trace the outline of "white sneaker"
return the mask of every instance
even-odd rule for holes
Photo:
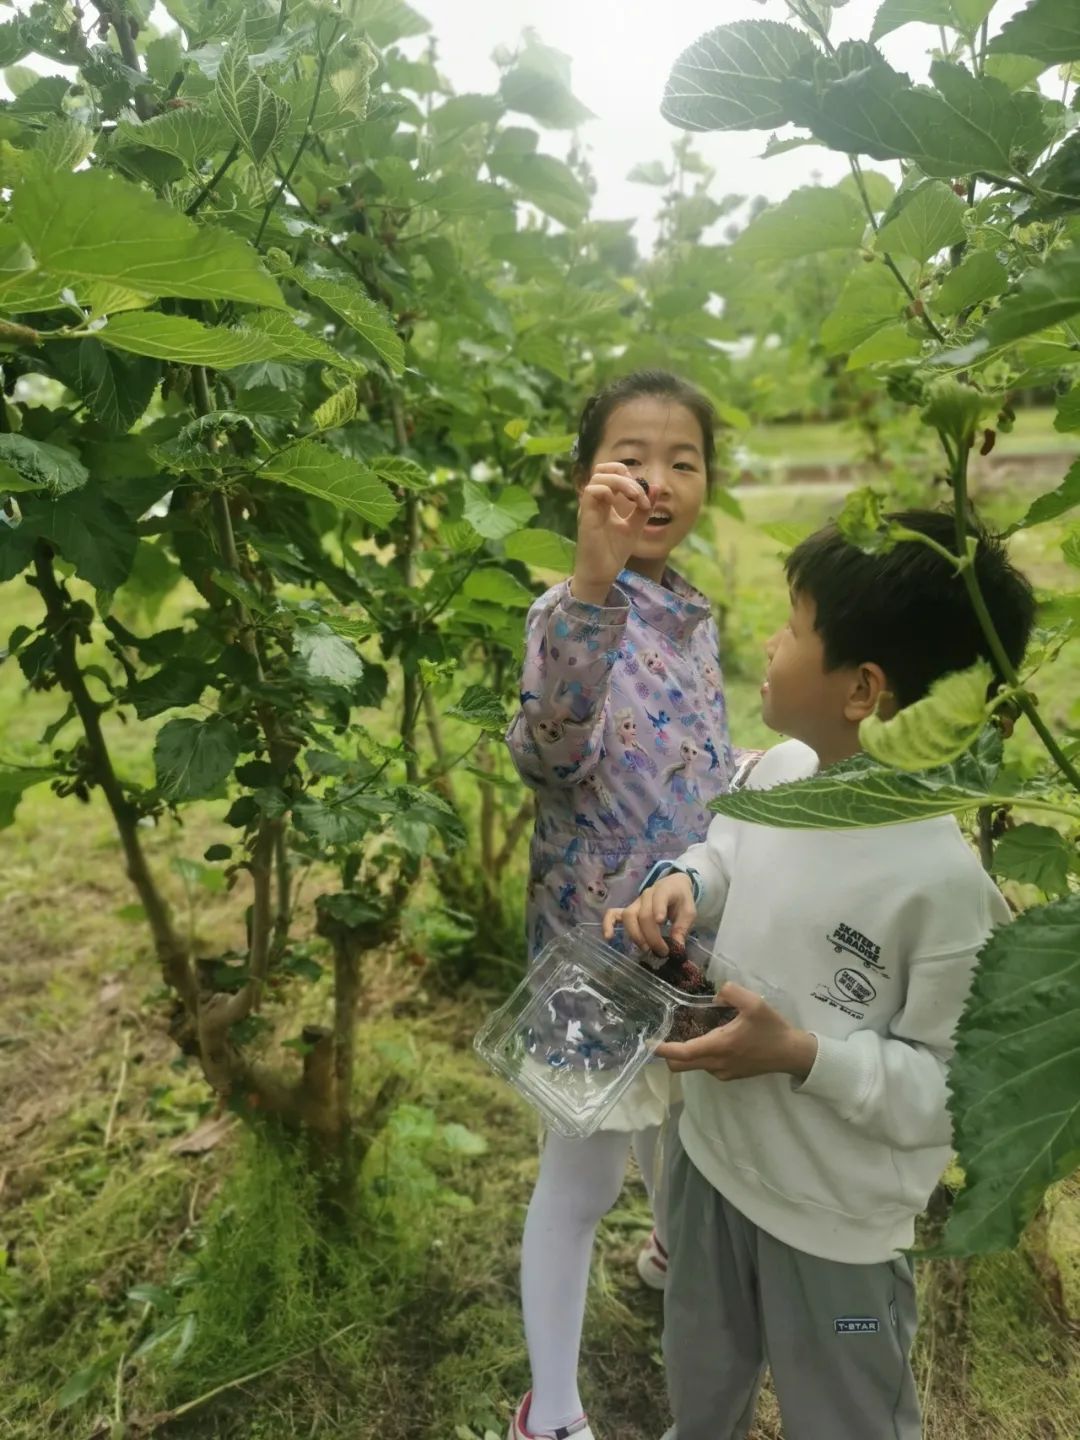
[[[535,1433],[526,1429],[525,1424],[529,1411],[531,1400],[531,1391],[523,1399],[510,1425],[506,1440],[572,1440],[595,1440],[594,1433],[590,1427],[586,1416],[570,1425]]]
[[[637,1270],[642,1282],[650,1288],[659,1291],[666,1290],[668,1271],[668,1255],[658,1240],[654,1229],[637,1256]]]

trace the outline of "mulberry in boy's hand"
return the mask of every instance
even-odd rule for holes
[[[662,981],[688,995],[709,996],[714,993],[714,988],[702,970],[687,957],[685,947],[669,939],[669,952],[662,965],[655,969],[644,961],[640,962]],[[665,1039],[669,1041],[682,1042],[696,1038],[735,1019],[738,1011],[732,1006],[679,1006],[676,1010],[671,1030]]]

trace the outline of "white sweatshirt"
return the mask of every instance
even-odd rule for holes
[[[717,816],[704,840],[681,856],[677,868],[692,868],[700,877],[699,919],[705,929],[719,922],[711,979],[721,978],[717,956],[741,972],[753,972],[783,992],[787,1019],[818,1037],[817,1059],[803,1084],[777,1074],[724,1083],[701,1071],[683,1076],[685,1108],[679,1132],[688,1156],[710,1183],[749,1219],[786,1244],[819,1257],[852,1263],[882,1262],[913,1243],[914,1225],[950,1157],[951,1124],[946,1109],[948,1061],[978,952],[993,927],[1008,920],[1010,912],[951,817],[859,830],[781,829]],[[762,789],[816,773],[817,756],[797,741],[772,748],[760,761],[746,788]]]

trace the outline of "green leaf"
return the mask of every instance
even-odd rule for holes
[[[825,353],[831,355],[852,351],[882,328],[897,322],[906,303],[906,297],[893,276],[882,263],[875,263],[857,266],[849,275],[833,309],[821,325],[820,337]]]
[[[558,571],[563,574],[568,573],[573,567],[576,549],[573,541],[550,530],[529,528],[520,530],[506,538],[504,549],[507,558],[525,563],[533,568]]]
[[[553,156],[538,153],[522,154],[496,152],[489,157],[488,166],[491,173],[510,182],[522,198],[566,226],[574,226],[582,222],[589,211],[590,199],[587,191],[567,164]]]
[[[992,251],[978,250],[969,253],[956,269],[951,270],[936,292],[933,303],[936,313],[955,315],[1002,293],[1010,283],[1007,269]]]
[[[50,345],[48,358],[52,373],[85,402],[91,413],[114,434],[124,434],[144,414],[152,399],[160,377],[160,367],[156,364],[126,358],[107,349],[96,338],[72,344]]]
[[[394,373],[401,374],[404,368],[404,344],[394,329],[389,313],[367,295],[355,281],[323,270],[309,269],[292,271],[292,277],[310,295],[322,301],[349,326],[367,348],[387,364]]]
[[[1042,62],[1045,66],[1069,63],[1080,58],[1080,0],[1030,0],[1029,4],[1018,14],[1008,20],[1000,33],[990,41],[989,52],[1029,56]]]
[[[454,137],[475,125],[486,125],[495,123],[504,113],[505,106],[497,97],[481,94],[466,93],[450,97],[432,111],[427,122],[431,132],[441,140]]]
[[[205,365],[226,370],[242,364],[282,357],[281,347],[270,334],[255,329],[208,325],[179,316],[166,315],[156,311],[143,310],[114,316],[97,334],[102,344],[134,354],[190,365]]]
[[[1022,823],[1006,831],[995,846],[993,868],[995,875],[1024,884],[1034,884],[1052,897],[1069,893],[1069,873],[1076,859],[1076,847],[1070,845],[1063,835],[1051,827],[1029,823]]]
[[[231,773],[239,753],[239,737],[232,723],[219,714],[206,719],[178,718],[167,722],[158,733],[154,749],[154,759],[158,788],[171,801],[182,801],[206,797],[219,788]]]
[[[303,440],[290,447],[265,464],[259,472],[264,478],[288,485],[352,513],[379,528],[385,528],[398,512],[399,505],[382,481],[364,466],[339,455],[313,440]]]
[[[882,496],[870,487],[862,487],[849,493],[835,523],[841,534],[851,543],[867,554],[883,553],[893,548],[895,543],[889,523],[884,514]]]
[[[0,830],[7,828],[13,823],[18,805],[26,790],[55,776],[58,771],[49,767],[0,767]]]
[[[502,540],[523,527],[537,514],[537,504],[528,492],[516,486],[507,487],[496,500],[492,500],[489,490],[477,482],[468,479],[463,482],[464,503],[464,517],[478,534],[489,540]]]
[[[1010,533],[1056,519],[1080,505],[1080,459],[1073,463],[1062,482],[1056,489],[1040,496],[1032,502],[1023,518],[1011,528]]]
[[[324,680],[347,690],[363,678],[364,670],[363,662],[353,646],[326,624],[320,623],[298,631],[295,640],[296,655],[305,673],[313,679]]]
[[[347,802],[325,801],[309,796],[294,801],[292,811],[293,821],[299,830],[325,846],[352,845],[362,840],[375,825],[381,823],[382,818],[376,809],[363,801],[362,797],[354,797]]]
[[[940,181],[927,181],[912,190],[899,212],[880,229],[874,245],[879,252],[905,256],[923,264],[946,247],[963,240],[965,236],[963,221],[966,207],[950,186]]]
[[[960,1023],[949,1078],[955,1145],[967,1182],[954,1204],[939,1253],[965,1255],[1013,1247],[1035,1212],[1048,1185],[1071,1174],[1080,1162],[1080,1092],[1076,1058],[1080,1051],[1080,1010],[1075,1001],[1080,949],[1080,894],[1030,909],[994,932],[981,953],[968,1002]]]
[[[168,709],[193,705],[198,702],[204,690],[213,678],[213,670],[201,662],[181,656],[129,688],[125,699],[134,706],[139,720],[150,719]]]
[[[667,83],[660,113],[673,124],[688,130],[725,130],[776,129],[791,120],[784,84],[792,73],[812,64],[820,53],[804,33],[794,27],[769,21],[746,20],[718,27],[706,33],[678,57]]]
[[[519,55],[517,64],[503,75],[500,84],[500,97],[508,110],[532,116],[548,129],[573,129],[595,116],[573,94],[569,87],[570,60],[559,52],[531,41]]]
[[[465,580],[461,592],[466,599],[478,600],[511,608],[528,609],[537,597],[506,570],[487,568],[474,571]]]
[[[527,455],[552,455],[569,453],[577,437],[576,432],[569,432],[563,434],[547,436],[534,436],[526,434],[521,438],[522,448]]]
[[[447,716],[464,720],[491,734],[504,735],[509,725],[509,720],[502,701],[496,693],[481,685],[469,685],[459,700],[446,711]]]
[[[365,365],[334,349],[318,335],[305,328],[309,320],[296,312],[258,311],[244,316],[243,329],[256,331],[273,339],[277,346],[277,358],[320,361],[333,368],[340,370],[363,372]]]
[[[926,402],[920,414],[924,423],[950,438],[958,445],[967,447],[971,444],[980,421],[984,416],[998,408],[1000,400],[951,375],[946,375],[932,381],[925,391]]]
[[[212,299],[220,298],[273,307],[283,305],[276,283],[261,270],[257,251],[225,230],[198,224],[136,186],[100,168],[73,172],[31,170],[18,185],[12,203],[12,224],[47,271],[75,281],[113,281],[148,295]]]
[[[932,684],[927,695],[902,709],[890,719],[884,720],[873,714],[858,726],[861,747],[874,758],[897,769],[910,772],[926,771],[956,759],[972,745],[986,722],[988,711],[987,695],[994,678],[990,664],[981,660],[967,670],[943,676]]]
[[[717,798],[709,808],[720,814],[756,823],[788,828],[815,829],[873,828],[931,818],[1001,802],[1012,797],[993,788],[1001,750],[999,739],[990,728],[982,733],[974,754],[970,751],[951,764],[918,774],[907,774],[882,766],[864,753],[823,770],[816,777],[760,791],[744,790]]]
[[[242,32],[230,45],[222,59],[217,76],[214,94],[218,108],[233,135],[257,164],[274,149],[288,124],[291,113],[290,105],[274,93],[250,67],[247,47]]]
[[[113,1368],[113,1360],[107,1357],[99,1357],[89,1365],[76,1371],[71,1374],[58,1394],[56,1401],[57,1408],[61,1410],[67,1409],[81,1401],[98,1387]]]
[[[626,177],[629,182],[662,187],[670,184],[673,177],[661,162],[657,161],[639,163],[633,167]]]
[[[392,455],[380,455],[368,459],[366,463],[369,469],[388,485],[415,492],[423,492],[431,489],[431,478],[426,469],[416,462],[404,456]]]
[[[910,332],[906,323],[885,326],[855,347],[850,353],[845,368],[852,371],[872,365],[894,363],[920,356],[923,342]]]
[[[1080,311],[1080,248],[1054,252],[1046,263],[1025,273],[1017,290],[1006,297],[989,318],[976,344],[983,349],[1002,346],[1055,325]]]
[[[488,1150],[488,1143],[485,1137],[459,1123],[453,1122],[441,1126],[439,1134],[444,1146],[452,1152],[472,1157],[486,1154]]]
[[[1072,389],[1059,399],[1054,422],[1055,430],[1066,433],[1080,430],[1080,385],[1074,385]]]
[[[143,123],[127,115],[116,127],[114,143],[122,147],[145,147],[176,157],[193,173],[211,156],[228,146],[231,137],[220,120],[197,105],[187,105],[180,109],[168,110]]]
[[[72,170],[82,166],[93,151],[96,137],[90,129],[69,117],[65,116],[50,121],[39,134],[34,148],[35,154],[47,167]]]
[[[734,258],[760,264],[772,265],[802,256],[834,249],[858,250],[867,221],[862,208],[852,196],[838,189],[809,186],[796,190],[781,202],[766,209],[751,222],[738,238],[733,249]]]
[[[954,17],[950,0],[883,0],[876,13],[870,39],[874,43],[889,34],[911,23],[922,23],[934,26],[952,26]]]
[[[1016,170],[1021,160],[1040,153],[1048,141],[1040,97],[1030,92],[1012,94],[1003,84],[988,77],[974,77],[961,66],[937,59],[930,69],[935,88],[913,87],[908,79],[881,62],[856,70],[826,85],[819,94],[808,82],[792,82],[791,89],[804,113],[799,116],[826,145],[850,154],[867,154],[878,160],[912,159],[928,177],[948,179],[981,171],[1007,175]]]
[[[313,422],[318,431],[336,429],[350,422],[356,417],[359,403],[355,384],[350,383],[329,396],[313,413]]]
[[[24,518],[22,529],[49,542],[74,566],[77,576],[100,590],[114,591],[124,584],[131,571],[139,541],[134,523],[116,503],[103,497],[94,487],[71,494],[60,500],[42,504]]]
[[[41,490],[55,498],[79,489],[85,485],[89,477],[86,467],[70,452],[48,443],[31,439],[21,434],[0,434],[0,491]]]

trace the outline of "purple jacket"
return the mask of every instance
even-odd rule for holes
[[[529,957],[535,958],[548,941],[579,922],[600,920],[606,908],[629,905],[655,861],[675,857],[705,836],[711,816],[707,802],[728,789],[733,769],[716,630],[706,599],[670,570],[662,585],[623,570],[603,607],[574,600],[565,581],[547,592],[529,610],[519,710],[506,736],[518,773],[537,793],[537,818],[532,842],[527,914]]]

